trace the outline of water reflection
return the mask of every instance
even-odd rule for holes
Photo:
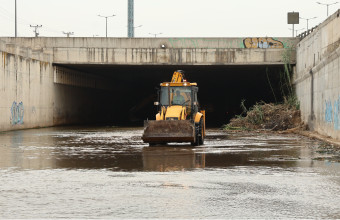
[[[52,155],[53,151],[53,147],[49,147],[51,143],[53,146],[53,137],[49,136],[40,136],[33,132],[36,130],[26,130],[24,131],[16,131],[0,134],[0,168],[18,168],[34,170],[34,169],[38,169],[55,168],[55,159]],[[50,143],[47,146],[46,143]]]
[[[184,147],[180,148],[176,147],[162,146],[158,146],[156,147],[147,147],[143,148],[143,169],[146,171],[158,171],[162,172],[175,171],[180,171],[186,169],[205,168],[205,153],[195,153],[192,148]]]
[[[313,144],[312,141],[292,136],[266,135],[246,133],[230,135],[224,132],[210,132],[206,140],[206,145],[193,148],[187,145],[171,145],[150,147],[142,142],[140,138],[142,129],[120,128],[76,128],[58,128],[36,129],[22,131],[8,132],[0,134],[0,168],[43,169],[108,169],[116,171],[159,171],[163,172],[210,168],[224,168],[242,166],[291,167],[307,167],[320,166],[320,162],[312,160],[318,156],[314,150],[306,146]]]

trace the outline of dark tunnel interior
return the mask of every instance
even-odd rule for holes
[[[133,66],[125,65],[59,65],[66,68],[98,76],[111,84],[111,91],[91,91],[86,93],[86,95],[95,97],[88,97],[98,101],[86,104],[91,105],[100,105],[96,114],[90,116],[88,122],[103,123],[112,125],[129,126],[142,126],[145,119],[154,119],[158,109],[152,103],[157,100],[157,88],[161,82],[167,82],[171,80],[172,75],[175,70],[184,70],[187,81],[192,82],[197,82],[199,89],[198,96],[201,108],[206,110],[206,123],[208,127],[220,127],[224,124],[228,123],[230,119],[236,115],[241,114],[242,110],[240,106],[241,100],[245,100],[245,106],[248,108],[257,102],[261,101],[270,102],[279,102],[283,100],[279,85],[280,79],[280,73],[283,72],[283,65],[235,65],[231,66],[193,65],[180,66],[168,65],[137,65]]]

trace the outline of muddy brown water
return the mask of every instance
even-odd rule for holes
[[[217,130],[208,130],[205,145],[193,148],[188,145],[178,144],[150,147],[141,141],[142,128],[80,127],[57,127],[0,133],[0,218],[274,218],[340,218],[340,164],[332,161],[332,155],[319,155],[317,148],[321,143],[300,136],[288,135],[245,133],[228,133]]]

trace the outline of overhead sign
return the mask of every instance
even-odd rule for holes
[[[299,12],[288,12],[288,24],[299,24]]]

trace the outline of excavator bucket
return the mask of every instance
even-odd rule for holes
[[[147,143],[157,143],[178,142],[195,142],[195,128],[194,123],[189,120],[157,120],[159,121],[154,120],[144,121],[144,133],[142,137],[142,140]]]

